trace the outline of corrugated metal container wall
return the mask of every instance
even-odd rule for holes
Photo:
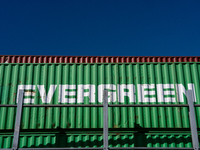
[[[34,91],[26,90],[24,99],[25,103],[29,103],[40,104],[45,103],[50,104],[69,103],[102,104],[102,99],[101,95],[102,83],[108,89],[110,89],[110,94],[112,94],[109,99],[109,104],[133,104],[146,103],[155,104],[159,103],[176,104],[181,100],[178,94],[173,94],[178,92],[177,84],[181,85],[187,89],[190,84],[194,84],[195,91],[199,91],[200,89],[199,81],[200,65],[196,63],[149,63],[141,64],[0,64],[0,79],[1,91],[0,89],[1,104],[15,104],[18,90],[22,87],[17,85],[30,85]],[[22,120],[22,129],[45,128],[103,128],[103,113],[102,108],[48,108],[24,108]],[[154,107],[136,108],[131,107],[125,108],[109,108],[109,128],[134,128],[136,125],[144,128],[189,128],[188,112],[187,108],[152,108]],[[0,129],[13,129],[14,125],[13,115],[15,114],[15,108],[1,108],[0,115]],[[135,99],[129,100],[128,96],[123,97],[118,94],[121,86],[127,86],[127,90],[129,85],[135,85]],[[159,88],[161,84],[169,84],[173,86],[171,89],[172,95],[169,94],[167,102],[161,101],[161,92]],[[143,93],[140,89],[139,85],[143,85],[145,89],[145,83],[151,85],[152,87],[146,88],[146,92],[155,92],[155,94],[149,96],[142,100]],[[90,101],[87,96],[83,96],[84,92],[77,89],[84,88],[80,85],[90,86],[95,91],[90,90]],[[199,92],[196,92],[196,103],[199,104]],[[183,103],[186,105],[187,101],[185,96]],[[197,118],[199,118],[199,111],[197,107]],[[200,120],[198,120],[198,127],[200,127]],[[83,90],[89,90],[89,87]],[[84,97],[83,101],[80,96]],[[45,99],[45,94],[48,97]]]
[[[102,104],[102,89],[109,89],[109,104],[187,104],[187,100],[185,94],[185,90],[192,89],[196,100],[195,104],[200,104],[200,95],[198,91],[200,90],[199,80],[200,76],[200,63],[128,63],[88,64],[5,64],[0,64],[0,104],[16,104],[19,89],[24,89],[24,104],[69,104]],[[166,129],[166,131],[176,128],[189,128],[188,108],[168,107],[164,108],[148,107],[139,108],[129,107],[115,107],[109,109],[109,128],[122,129],[119,131],[137,129],[143,130],[156,128],[157,132],[161,129]],[[103,108],[76,107],[64,108],[57,108],[47,107],[45,108],[23,108],[21,129],[52,129],[103,128]],[[0,130],[13,129],[14,127],[16,108],[12,108],[0,107]],[[133,135],[124,134],[123,136],[115,136],[115,138],[123,141],[123,138],[133,140]],[[200,126],[200,110],[196,108],[196,115],[198,129]],[[186,134],[182,137],[176,136],[177,140],[187,141],[191,134]],[[0,143],[4,143],[8,138],[11,143],[12,136],[6,138],[1,136]],[[159,137],[155,144],[162,139],[162,135],[152,135],[152,139]],[[72,142],[77,137],[69,135],[69,138]],[[189,140],[185,146],[183,141],[183,146],[190,147],[191,143]],[[168,139],[169,135],[163,134],[164,140]],[[55,136],[51,137],[48,134],[47,142],[52,138],[56,138]],[[25,142],[24,146],[26,147],[27,137],[23,137]],[[87,135],[82,137],[87,139],[91,137]],[[149,135],[140,138],[148,139]],[[102,139],[102,135],[94,138]],[[39,140],[43,138],[35,135]],[[35,141],[33,140],[33,146]],[[97,144],[102,145],[102,143]]]

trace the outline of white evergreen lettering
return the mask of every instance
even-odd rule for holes
[[[124,103],[124,98],[125,96],[129,97],[129,102],[136,102],[135,95],[135,86],[132,84],[118,84],[118,100],[120,103]],[[128,90],[126,93],[125,90]]]
[[[85,85],[81,84],[82,85],[78,85],[78,90],[77,103],[84,103],[84,97],[89,97],[89,102],[91,103],[95,103],[95,85],[89,84]],[[84,92],[84,90],[89,90],[86,92]]]
[[[39,91],[40,95],[41,98],[43,103],[50,103],[52,99],[54,93],[56,89],[57,85],[50,85],[50,87],[47,95],[46,96],[46,91],[44,87],[44,85],[39,85],[37,86]]]
[[[147,96],[155,95],[155,85],[153,84],[139,84],[137,85],[138,95],[138,102],[156,102],[156,98],[154,97],[149,97]]]
[[[175,93],[174,84],[157,84],[157,92],[158,102],[175,102]],[[165,97],[166,96],[168,97]]]
[[[62,103],[75,103],[76,101],[76,97],[75,99],[76,93],[76,85],[70,85],[66,84],[68,85],[59,85],[59,102]]]

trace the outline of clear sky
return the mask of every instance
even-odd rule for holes
[[[196,56],[200,55],[200,0],[0,0],[0,54],[5,55],[54,55],[99,56]]]

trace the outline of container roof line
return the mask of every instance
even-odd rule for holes
[[[144,62],[200,62],[200,56],[47,56],[21,55],[0,55],[0,63],[125,63]]]

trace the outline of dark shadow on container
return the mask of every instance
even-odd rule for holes
[[[129,133],[120,132],[119,129],[116,133],[112,132],[109,135],[109,146],[112,147],[165,147],[183,147],[187,144],[191,143],[191,136],[184,135],[180,136],[181,135],[175,134],[178,136],[173,136],[168,134],[168,136],[163,136],[167,133],[160,132],[162,133],[150,133],[145,130],[147,129],[145,129],[138,124],[135,123],[135,129],[139,131],[135,133],[127,132]],[[61,147],[59,148],[70,147],[103,147],[103,134],[91,133],[77,134],[61,132],[57,133],[49,135],[49,136],[46,134],[42,137],[42,135],[38,135],[36,134],[37,139],[40,136],[41,136],[37,141],[37,143],[42,143],[36,146],[35,145],[36,141],[36,137],[35,140],[34,145],[29,146],[29,148],[56,148]],[[28,148],[28,146],[25,146],[21,148]],[[177,145],[180,144],[180,146]]]

